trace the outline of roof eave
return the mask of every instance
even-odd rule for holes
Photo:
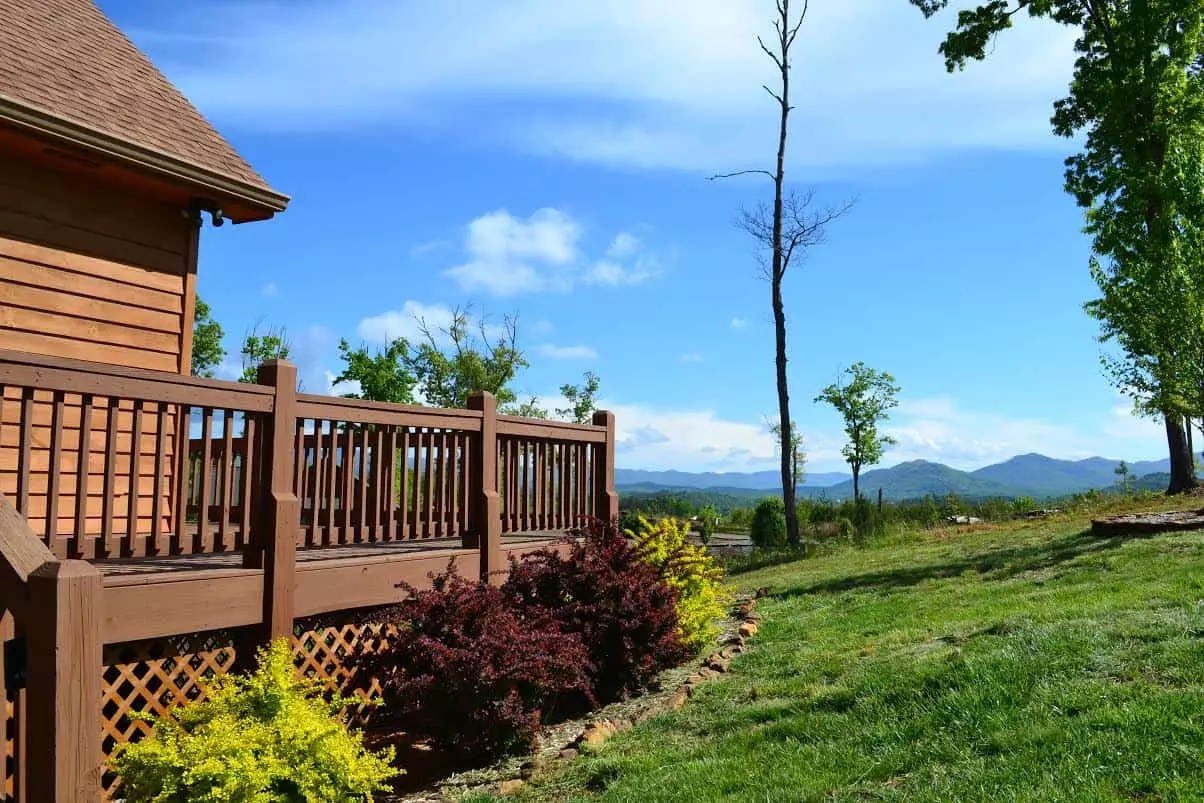
[[[159,175],[170,180],[188,185],[213,194],[213,201],[228,199],[236,201],[259,214],[230,216],[236,222],[267,219],[287,208],[290,198],[269,188],[249,183],[212,170],[174,155],[52,113],[36,106],[19,101],[0,93],[0,121],[28,130],[33,134],[51,138],[95,153],[107,159]]]

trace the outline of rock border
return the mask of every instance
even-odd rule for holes
[[[732,617],[737,625],[734,632],[721,637],[717,648],[704,657],[697,671],[685,678],[671,695],[663,696],[631,716],[617,717],[601,717],[588,723],[582,733],[561,749],[553,760],[548,762],[528,761],[521,766],[519,777],[504,780],[492,786],[494,793],[505,795],[516,793],[530,779],[576,758],[586,749],[597,749],[615,734],[624,732],[662,713],[681,710],[700,685],[729,672],[732,659],[747,650],[749,641],[758,631],[763,616],[755,610],[756,599],[767,594],[767,589],[758,589],[754,595],[739,599],[732,609]]]
[[[1100,535],[1148,534],[1204,529],[1204,509],[1187,510],[1128,514],[1092,520],[1092,533]]]

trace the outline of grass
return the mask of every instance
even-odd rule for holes
[[[752,572],[734,579],[745,588],[768,587],[760,608],[765,620],[750,652],[737,658],[731,674],[703,687],[683,710],[656,718],[524,787],[519,796],[530,800],[679,801],[1161,801],[1204,800],[1204,532],[1137,538],[1095,538],[1081,518],[998,526],[966,533],[937,532]]]

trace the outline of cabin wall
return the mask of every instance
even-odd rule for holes
[[[0,154],[0,348],[185,374],[189,374],[198,228],[182,210]],[[0,414],[0,493],[16,499],[22,460],[16,447],[29,412],[33,447],[25,466],[30,501],[22,514],[54,544],[61,545],[64,536],[100,534],[107,446],[107,401],[96,400],[85,457],[89,470],[86,533],[77,533],[77,497],[81,432],[80,397],[65,397],[62,413],[57,505],[49,497],[55,410],[52,397],[39,395],[31,410],[21,403],[15,389],[5,389]],[[176,411],[145,411],[138,450],[133,449],[133,409],[126,403],[118,416],[114,454],[118,464],[114,486],[117,511],[127,511],[130,491],[138,493],[136,532],[152,531],[154,460],[159,425],[164,425],[168,455],[176,453]],[[47,532],[47,513],[53,503],[59,512],[55,535]],[[112,523],[116,532],[127,532],[126,514]],[[170,518],[170,498],[159,507]],[[160,487],[171,489],[170,475]],[[130,465],[136,452],[139,469]]]

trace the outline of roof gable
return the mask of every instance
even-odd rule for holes
[[[0,0],[0,96],[40,111],[200,167],[241,184],[275,192],[130,40],[89,0]]]

